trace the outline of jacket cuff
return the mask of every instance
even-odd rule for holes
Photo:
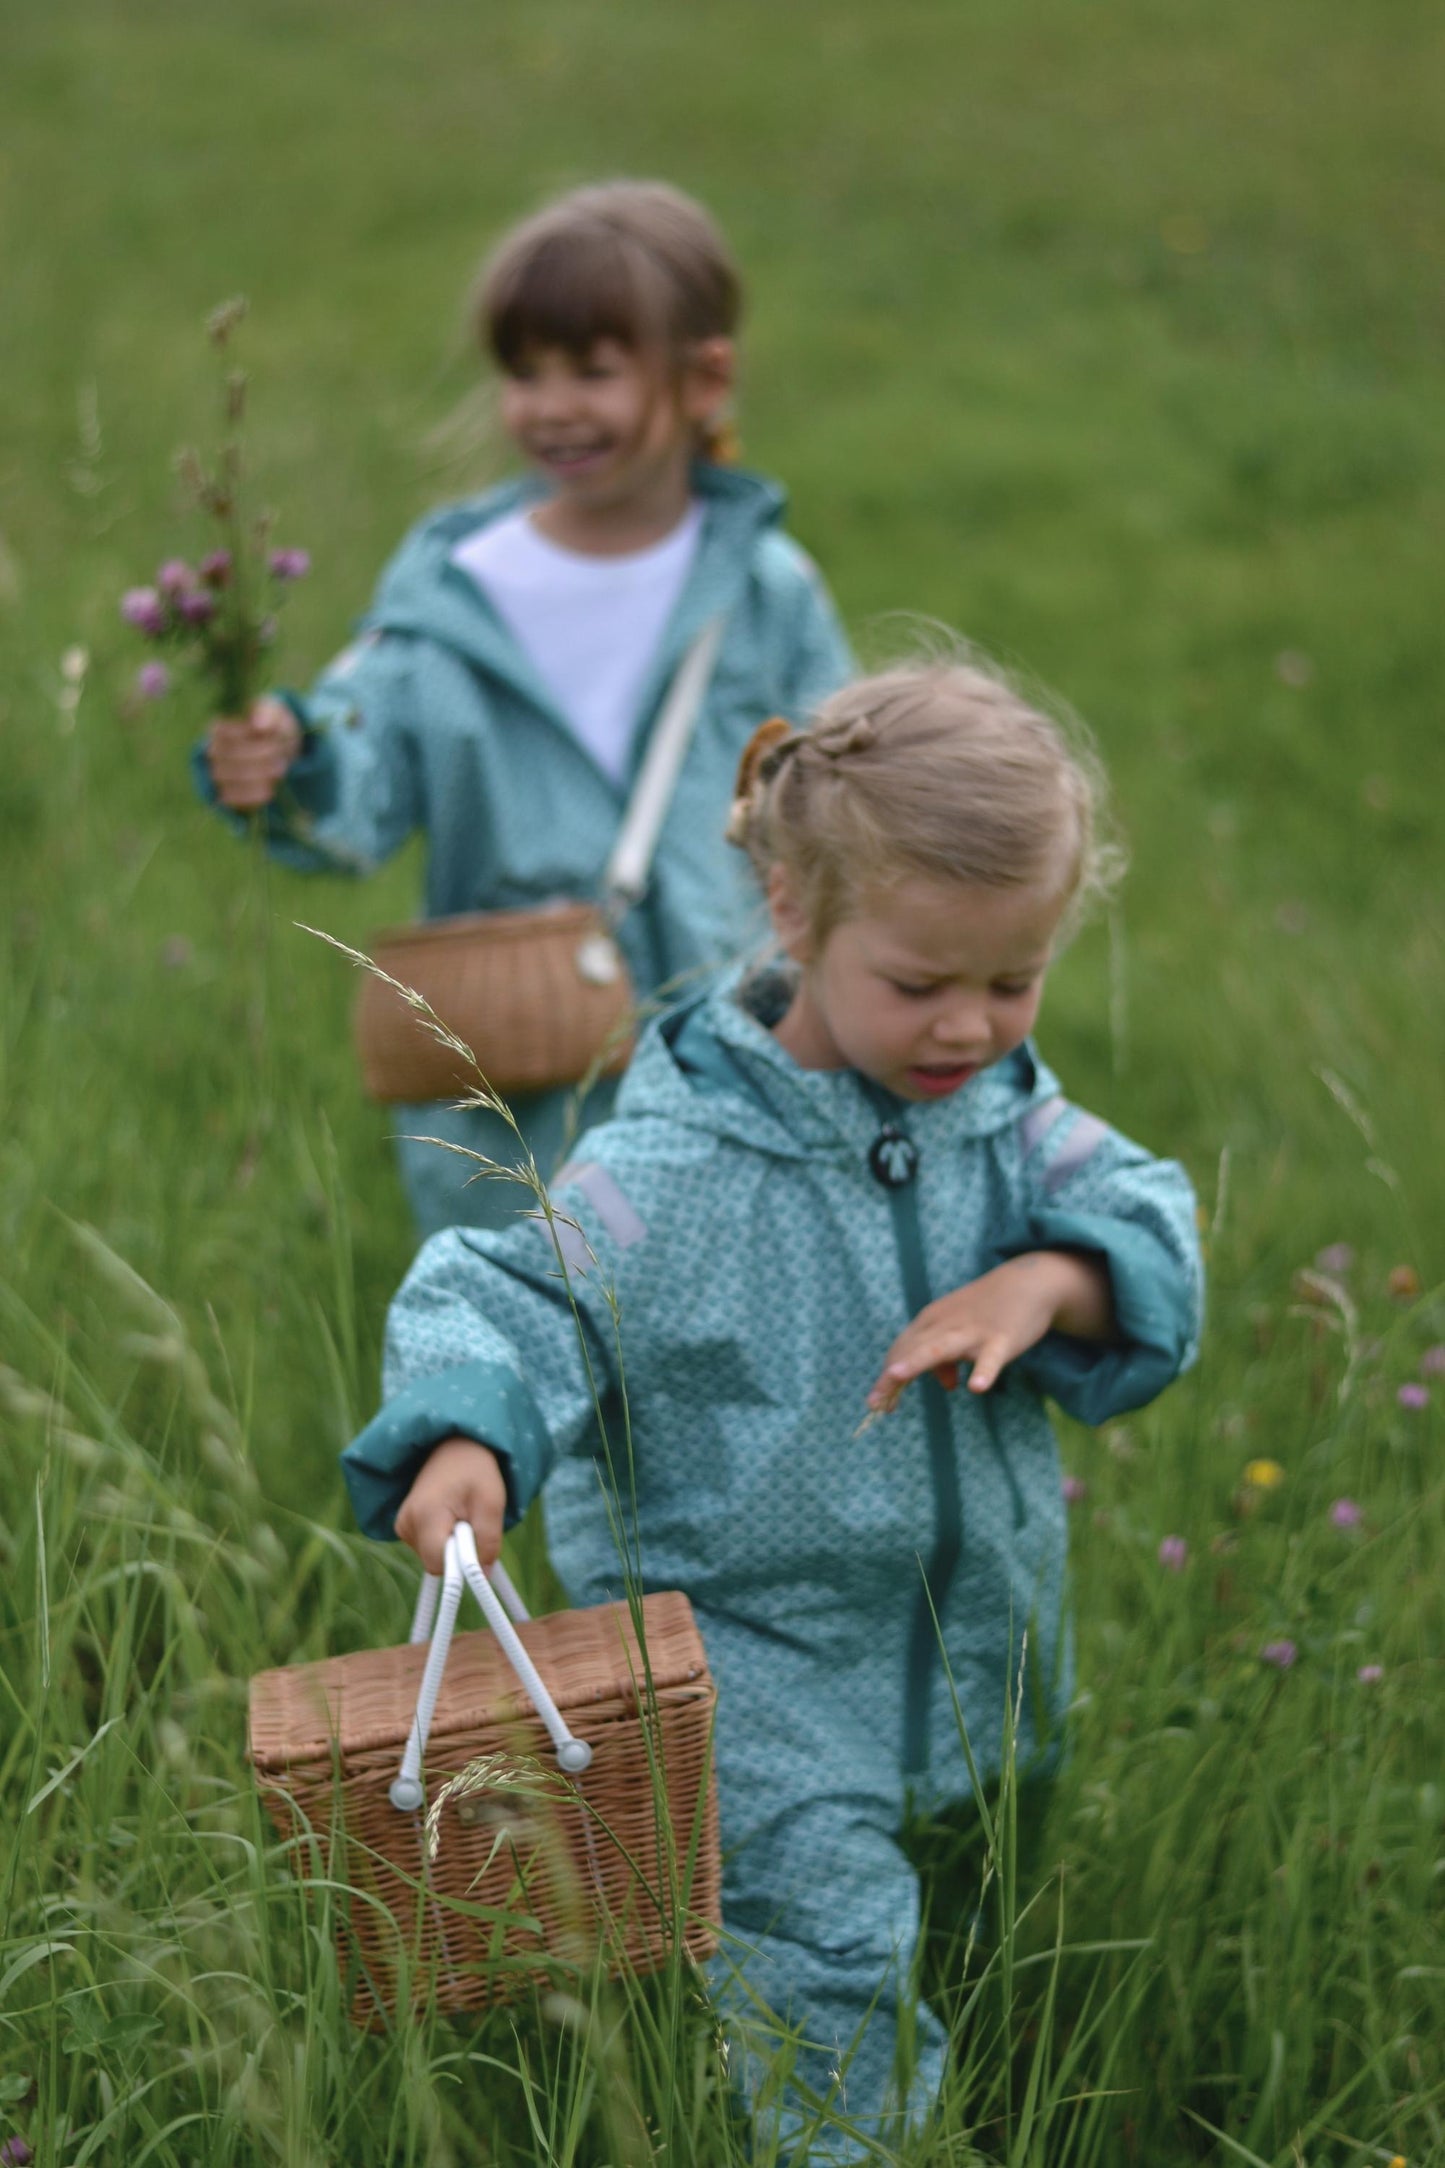
[[[1193,1289],[1174,1255],[1146,1228],[1104,1216],[1043,1211],[1031,1216],[1029,1243],[1011,1246],[1006,1256],[1041,1249],[1068,1249],[1099,1255],[1109,1272],[1118,1341],[1095,1343],[1052,1331],[1018,1361],[1019,1370],[1068,1413],[1092,1426],[1147,1404],[1168,1386],[1193,1357],[1196,1323]]]
[[[471,1437],[495,1454],[507,1488],[506,1526],[515,1525],[539,1488],[549,1460],[547,1432],[530,1391],[513,1370],[496,1362],[477,1360],[418,1380],[393,1398],[342,1453],[342,1469],[355,1515],[364,1533],[380,1541],[395,1538],[394,1520],[426,1458],[442,1440],[457,1435]]]

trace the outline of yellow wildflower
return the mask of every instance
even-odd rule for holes
[[[1243,1472],[1245,1482],[1254,1489],[1267,1490],[1279,1487],[1285,1480],[1285,1470],[1281,1464],[1270,1458],[1258,1458],[1247,1463]]]

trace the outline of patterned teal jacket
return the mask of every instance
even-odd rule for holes
[[[895,1810],[904,1795],[961,1798],[969,1789],[933,1620],[936,1614],[981,1773],[993,1772],[1025,1627],[1033,1682],[1023,1698],[1023,1754],[1050,1746],[1070,1682],[1063,1609],[1065,1533],[1059,1462],[1044,1398],[1093,1424],[1152,1400],[1195,1354],[1202,1280],[1192,1193],[1186,1176],[1071,1105],[1028,1045],[943,1102],[906,1106],[852,1073],[800,1069],[768,1030],[787,998],[778,973],[723,984],[664,1019],[644,1039],[610,1122],[586,1136],[552,1191],[564,1274],[545,1220],[524,1217],[505,1233],[450,1232],[425,1245],[391,1308],[382,1411],[343,1456],[360,1524],[382,1538],[428,1450],[455,1431],[487,1442],[501,1459],[515,1516],[544,1482],[553,1559],[576,1602],[619,1594],[622,1569],[601,1492],[613,1486],[635,1531],[644,1586],[683,1588],[692,1599],[721,1687],[718,1746],[726,1809],[750,1788],[863,1791]],[[920,1382],[890,1415],[860,1429],[866,1395],[897,1332],[926,1303],[1024,1250],[1061,1246],[1099,1254],[1110,1269],[1119,1340],[1106,1346],[1049,1335],[981,1398]],[[593,1394],[606,1422],[604,1467]]]
[[[304,695],[287,695],[307,733],[268,821],[270,848],[279,860],[300,870],[368,874],[420,829],[427,839],[424,915],[525,907],[558,897],[594,896],[632,784],[609,779],[569,728],[509,630],[450,555],[462,538],[536,493],[529,483],[514,483],[423,520],[388,567],[356,639]],[[754,909],[744,866],[722,837],[739,755],[755,724],[774,711],[798,720],[848,676],[852,661],[830,600],[811,561],[781,529],[785,500],[777,486],[746,472],[700,463],[692,476],[705,516],[695,565],[664,637],[642,705],[633,772],[668,685],[692,637],[715,613],[725,613],[727,632],[659,844],[649,894],[623,925],[622,939],[639,993],[720,963],[746,943]],[[423,1228],[492,1215],[495,1184],[459,1190],[458,1162],[433,1147],[402,1149],[404,1174]],[[509,1157],[508,1138],[491,1117],[401,1108],[397,1125]],[[566,1093],[522,1101],[516,1109],[540,1165],[549,1173],[563,1135]],[[209,770],[198,752],[192,767],[201,796],[215,803]],[[609,1086],[589,1106],[594,1119],[611,1103]]]

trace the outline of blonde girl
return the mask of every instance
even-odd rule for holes
[[[748,2084],[744,2015],[760,1998],[809,2041],[786,2110],[795,2131],[826,2095],[863,2139],[894,2136],[928,2110],[942,2078],[946,2036],[926,2007],[904,2028],[920,1929],[918,1880],[899,1838],[907,1819],[968,1801],[971,1783],[951,1697],[957,1691],[980,1779],[998,1774],[1004,1710],[1018,1699],[1022,1764],[1045,1769],[1057,1750],[1072,1677],[1064,1610],[1065,1516],[1048,1399],[1093,1424],[1152,1400],[1193,1357],[1202,1281],[1188,1179],[1068,1101],[1031,1040],[1051,962],[1068,927],[1109,873],[1094,764],[1055,720],[970,662],[942,661],[865,678],[823,703],[809,732],[769,722],[744,758],[730,831],[764,884],[780,953],[664,1017],[641,1046],[611,1122],[586,1137],[554,1188],[569,1275],[548,1272],[546,1227],[445,1235],[425,1247],[391,1309],[383,1411],[345,1454],[346,1477],[363,1527],[410,1543],[433,1570],[455,1520],[470,1519],[485,1558],[546,1476],[553,1559],[574,1602],[617,1595],[622,1572],[599,1500],[590,1362],[616,1452],[619,1314],[643,1581],[690,1594],[720,1687],[717,1741],[729,1954],[716,1979]]]
[[[622,926],[621,941],[640,994],[724,958],[740,940],[747,895],[719,835],[737,758],[758,720],[775,709],[799,717],[847,674],[847,646],[815,568],[782,528],[784,497],[775,484],[722,462],[735,375],[742,282],[721,234],[698,203],[662,183],[619,181],[573,191],[523,223],[498,246],[479,282],[474,315],[481,349],[500,374],[500,424],[525,468],[524,478],[423,520],[387,568],[357,638],[305,694],[285,691],[213,726],[195,764],[199,789],[239,827],[263,808],[273,852],[300,871],[371,872],[418,829],[426,836],[425,916],[593,898],[668,685],[701,626],[722,614],[723,642],[654,858],[650,891]],[[493,1115],[432,1107],[399,1109],[401,1167],[419,1228],[505,1222],[519,1202],[510,1185],[467,1181],[475,1162],[415,1141],[417,1131],[489,1156],[513,1157],[509,1134]],[[515,1110],[539,1165],[554,1167],[569,1116],[567,1091],[520,1099]],[[605,1114],[614,1086],[592,1092],[585,1118]]]

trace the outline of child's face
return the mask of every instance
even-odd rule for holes
[[[769,894],[774,923],[785,948],[803,967],[799,990],[776,1035],[803,1067],[856,1069],[906,1100],[921,1102],[947,1097],[1020,1044],[1033,1028],[1065,900],[1048,889],[1003,889],[914,878],[865,896],[858,912],[834,928],[819,947],[812,942],[785,868],[775,868]]]
[[[503,426],[523,456],[548,481],[559,498],[594,511],[627,505],[685,478],[694,443],[694,424],[705,418],[705,395],[692,366],[679,378],[669,373],[661,357],[638,353],[613,338],[601,338],[581,357],[560,346],[532,348],[503,380],[500,409]]]

